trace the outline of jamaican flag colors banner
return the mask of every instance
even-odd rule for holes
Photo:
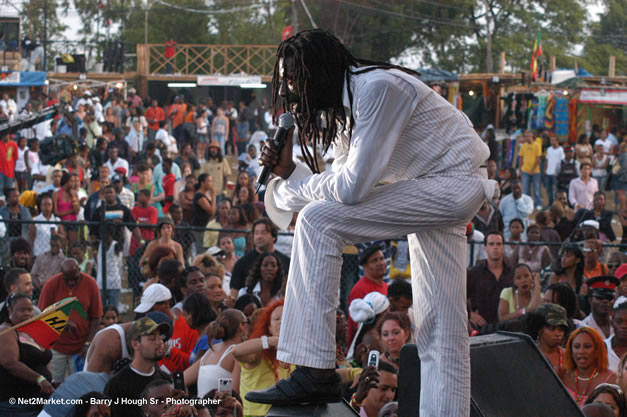
[[[34,317],[2,331],[0,334],[14,330],[28,334],[38,344],[43,347],[48,349],[59,338],[65,327],[72,311],[76,310],[84,319],[88,319],[82,306],[76,297],[69,297],[49,306],[38,315]]]

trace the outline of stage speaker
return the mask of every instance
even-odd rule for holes
[[[500,332],[493,334],[471,338],[470,352],[471,358],[471,417],[501,417],[505,416],[526,417],[550,416],[573,417],[583,417],[582,413],[553,370],[550,364],[541,353],[531,338],[524,334]],[[419,404],[420,380],[419,376],[420,365],[415,345],[406,345],[401,352],[398,398],[399,406],[398,417],[419,417]]]
[[[342,402],[317,405],[308,405],[284,407],[277,406],[273,406],[266,415],[266,417],[296,417],[342,417],[359,416],[359,414],[354,411],[347,402],[343,401]]]

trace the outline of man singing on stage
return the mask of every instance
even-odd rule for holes
[[[489,155],[488,147],[481,141],[467,117],[420,81],[415,72],[398,66],[355,58],[333,35],[321,29],[302,32],[282,42],[278,49],[273,81],[273,113],[283,110],[294,114],[298,128],[298,137],[306,165],[292,161],[292,135],[281,151],[267,141],[259,161],[278,176],[267,185],[265,206],[272,220],[284,229],[295,211],[300,211],[296,224],[277,359],[300,366],[289,378],[266,390],[247,393],[249,401],[279,405],[340,401],[341,383],[335,373],[335,327],[343,249],[348,244],[409,235],[417,343],[421,364],[421,416],[468,416],[470,411],[470,363],[467,324],[465,269],[467,253],[465,227],[486,198],[491,199],[498,188],[495,181],[489,181],[483,166]],[[326,149],[333,145],[335,154],[332,170],[320,173],[316,157],[307,148],[308,144]]]

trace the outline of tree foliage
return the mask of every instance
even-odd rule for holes
[[[609,56],[616,56],[616,61],[615,65],[616,71],[616,75],[625,75],[627,72],[627,4],[621,0],[606,0],[606,11],[601,17],[600,21],[591,25],[591,34],[586,40],[583,56],[581,61],[584,68],[591,73],[603,75],[608,74],[609,62]]]

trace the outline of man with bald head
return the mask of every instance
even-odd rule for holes
[[[67,374],[73,373],[73,355],[84,356],[98,328],[100,319],[103,314],[100,293],[95,279],[88,275],[80,272],[79,265],[76,260],[68,258],[61,265],[61,273],[55,274],[45,282],[40,296],[38,305],[41,310],[52,304],[69,297],[76,297],[82,306],[87,316],[87,320],[83,319],[75,310],[70,314],[69,319],[63,332],[54,344],[52,351],[53,355],[50,364],[50,369],[54,382],[62,382]]]

